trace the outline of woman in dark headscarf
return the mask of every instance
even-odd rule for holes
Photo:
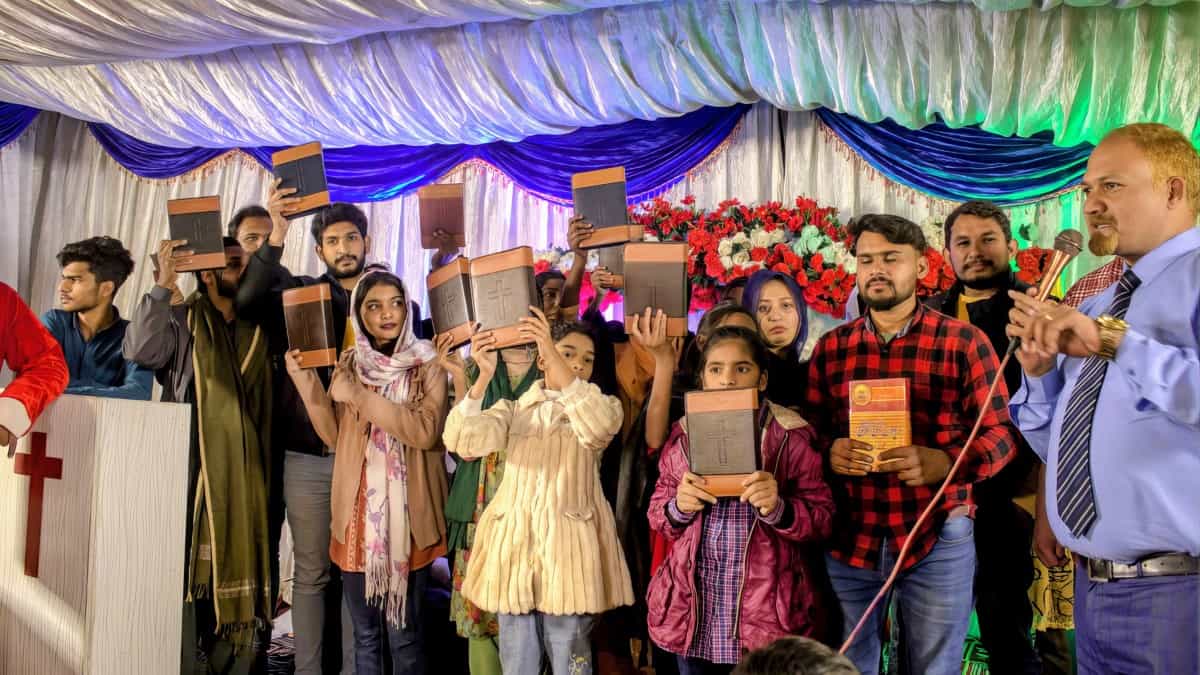
[[[742,305],[755,316],[759,333],[769,349],[767,398],[777,404],[800,410],[804,400],[807,378],[807,363],[801,361],[801,353],[807,338],[808,327],[806,306],[801,289],[789,275],[762,269],[750,277],[743,295]]]

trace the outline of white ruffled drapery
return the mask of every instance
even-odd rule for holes
[[[571,15],[592,9],[654,2],[658,0],[579,0],[571,3],[552,0],[344,0],[288,0],[281,2],[210,2],[198,13],[197,3],[178,0],[78,0],[68,3],[12,3],[0,9],[0,23],[7,29],[0,37],[0,61],[30,65],[103,63],[135,59],[191,56],[247,46],[290,43],[332,44],[372,33],[425,29],[510,20],[534,20],[549,16]],[[1008,11],[1033,7],[1044,9],[1065,5],[1088,7],[1109,4],[1118,7],[1137,7],[1148,0],[1066,0],[967,0],[985,11]],[[894,0],[904,4],[924,4],[933,0]],[[1150,4],[1164,5],[1186,0],[1150,0]]]
[[[376,33],[333,44],[259,45],[170,59],[37,67],[19,61],[0,65],[0,98],[115,126],[142,140],[163,145],[221,147],[294,144],[317,139],[329,146],[491,142],[623,121],[680,115],[702,106],[764,100],[784,110],[802,110],[822,106],[870,121],[889,118],[914,129],[941,117],[951,126],[977,124],[996,134],[1028,136],[1049,129],[1062,146],[1097,140],[1108,130],[1125,122],[1159,120],[1196,137],[1200,103],[1200,2],[1130,8],[1053,6],[992,13],[967,3],[906,4],[783,0],[669,0],[518,20]],[[286,21],[272,2],[244,28],[218,11],[211,25],[199,19],[180,23],[180,44],[247,30],[274,36]],[[303,34],[328,15],[314,3],[295,13],[292,38]],[[147,46],[162,49],[175,38],[168,13],[160,26],[144,38]],[[140,55],[143,44],[128,31],[114,49]],[[516,16],[539,3],[508,1],[495,14]],[[65,41],[89,46],[78,20]],[[544,12],[569,11],[592,3],[551,3]],[[481,3],[462,2],[458,16],[470,18]],[[344,0],[327,11],[336,16],[339,7],[384,4]],[[1029,5],[1015,0],[981,0],[983,6]],[[93,37],[115,27],[97,20]],[[28,48],[29,35],[12,49]],[[332,34],[346,27],[333,20]]]
[[[0,213],[0,280],[17,288],[38,312],[53,306],[59,270],[54,256],[66,243],[101,234],[118,237],[132,251],[138,264],[132,277],[118,295],[117,305],[126,314],[153,283],[148,257],[166,231],[165,200],[220,193],[225,219],[242,206],[263,201],[271,175],[248,156],[232,152],[189,174],[168,181],[137,178],[110,158],[82,122],[50,113],[41,115],[19,139],[0,150],[0,197],[7,206]],[[802,194],[839,209],[842,218],[869,212],[895,213],[919,222],[946,216],[955,203],[929,198],[879,175],[826,130],[813,112],[782,112],[762,102],[754,106],[724,145],[663,196],[673,202],[692,194],[701,208],[709,208],[732,196],[749,203],[771,200],[789,201]],[[468,256],[524,245],[540,249],[565,245],[569,210],[524,191],[497,170],[478,161],[451,170],[441,181],[465,183]],[[389,201],[362,204],[371,224],[371,259],[388,261],[417,297],[423,297],[430,254],[419,247],[418,200],[412,193]],[[1060,227],[1078,226],[1080,207],[1077,190],[1037,203],[1009,209],[1015,224],[1037,223],[1034,243],[1047,247]],[[320,274],[323,268],[313,249],[307,218],[293,223],[283,262],[296,273]],[[1096,262],[1085,252],[1076,268],[1081,273]]]

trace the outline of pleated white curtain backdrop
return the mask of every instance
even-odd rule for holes
[[[227,220],[239,207],[264,201],[271,174],[241,153],[228,155],[175,180],[146,180],[131,174],[108,156],[81,121],[44,112],[19,139],[0,150],[0,280],[16,287],[38,313],[54,305],[59,269],[54,256],[65,243],[105,233],[123,240],[138,262],[134,275],[118,295],[117,306],[126,314],[153,282],[148,256],[166,232],[165,202],[172,198],[221,194],[223,215]],[[692,194],[703,209],[733,196],[748,204],[772,199],[787,202],[802,194],[839,208],[844,221],[857,212],[891,212],[919,221],[948,214],[954,203],[925,197],[881,177],[826,133],[812,112],[782,112],[764,103],[755,105],[723,147],[662,195],[673,202]],[[552,245],[565,246],[570,210],[525,191],[495,169],[477,162],[455,168],[442,182],[465,182],[469,256],[521,245],[544,249]],[[418,199],[413,193],[390,201],[362,204],[371,225],[371,259],[388,261],[417,297],[423,297],[430,254],[419,247]],[[1078,222],[1078,193],[1073,192],[1012,210],[1015,221],[1039,223],[1039,244],[1048,246],[1059,226]],[[297,273],[319,275],[323,268],[313,250],[308,218],[294,221],[284,256],[285,265]],[[1095,263],[1084,259],[1081,269]]]

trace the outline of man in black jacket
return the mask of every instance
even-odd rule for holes
[[[1021,439],[1017,457],[997,475],[975,486],[976,515],[975,538],[977,551],[976,606],[982,642],[988,653],[990,673],[1041,674],[1041,662],[1030,641],[1032,606],[1027,593],[1034,576],[1032,553],[1033,516],[1012,501],[1017,497],[1031,495],[1036,486],[1036,456]],[[956,208],[944,222],[947,255],[959,280],[945,293],[928,298],[926,306],[976,326],[985,333],[999,356],[1007,351],[1008,341],[1005,331],[1013,301],[1007,294],[1008,290],[1026,291],[1029,286],[1016,279],[1010,267],[1017,250],[1009,220],[1001,209],[989,202],[969,201]],[[1009,396],[1021,386],[1021,366],[1012,358],[1003,371]]]
[[[250,259],[237,294],[237,314],[261,323],[269,339],[275,397],[273,416],[272,457],[282,459],[281,484],[294,546],[295,572],[292,609],[295,638],[295,666],[297,675],[319,675],[323,672],[338,673],[349,660],[352,642],[348,617],[342,611],[342,596],[329,558],[333,457],[313,429],[304,406],[282,362],[289,345],[280,294],[286,289],[324,283],[331,289],[336,344],[343,350],[354,343],[354,329],[349,317],[350,296],[364,269],[369,243],[367,217],[357,206],[336,202],[313,215],[311,229],[316,252],[326,266],[326,272],[318,278],[294,275],[280,263],[290,223],[281,214],[295,203],[292,188],[279,190],[277,181],[268,205],[273,227],[267,241]],[[328,386],[329,369],[321,369],[322,381]]]

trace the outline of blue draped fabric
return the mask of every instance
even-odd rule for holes
[[[952,129],[939,122],[914,131],[889,120],[873,124],[821,108],[818,112],[820,119],[863,159],[888,178],[924,193],[950,200],[986,199],[1008,205],[1035,200],[1079,182],[1093,146],[1084,143],[1070,148],[1054,146],[1049,132],[1029,138],[997,136],[974,127]]]
[[[703,108],[683,116],[580,129],[569,134],[533,136],[518,142],[497,142],[484,145],[362,146],[325,150],[326,168],[333,199],[358,202],[387,200],[432,182],[462,162],[477,158],[490,163],[525,189],[564,204],[571,201],[570,176],[576,172],[616,165],[626,166],[630,203],[635,203],[668,189],[724,142],[750,107],[740,105],[724,108]],[[939,123],[915,131],[888,120],[873,124],[821,108],[818,117],[866,162],[889,178],[926,194],[957,201],[979,198],[1010,204],[1032,201],[1079,182],[1092,146],[1056,147],[1047,133],[1030,138],[996,136],[975,127],[952,129]],[[90,130],[112,158],[137,175],[155,180],[182,175],[225,153],[226,149],[165,147],[143,142],[105,124],[90,124]],[[14,140],[38,114],[37,109],[0,102],[0,146]],[[242,148],[268,169],[274,148]]]
[[[17,138],[33,121],[39,113],[37,109],[15,104],[0,102],[0,148]]]
[[[94,137],[114,160],[133,173],[144,178],[163,179],[184,174],[227,152],[225,149],[203,148],[177,148],[147,143],[126,134],[109,125],[91,122],[89,129]]]
[[[571,174],[611,166],[626,166],[629,200],[633,204],[670,187],[726,140],[750,107],[746,104],[724,108],[704,108],[680,117],[647,121],[637,120],[620,124],[581,129],[568,134],[533,136],[518,142],[497,142],[480,146],[456,145],[355,147],[324,150],[331,199],[356,202],[387,200],[432,182],[463,161],[479,158],[493,165],[525,189],[564,204],[571,202]],[[106,125],[92,124],[90,129],[109,154],[133,173],[148,178],[164,178],[181,175],[226,151],[219,149],[162,147],[144,143]],[[271,167],[271,153],[279,148],[242,148],[265,167]]]

